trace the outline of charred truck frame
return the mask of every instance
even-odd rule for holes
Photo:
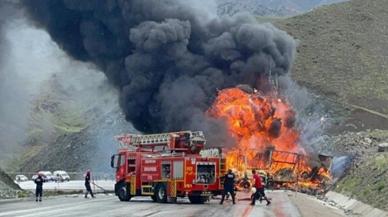
[[[142,135],[134,134],[127,134],[116,137],[122,146],[117,153],[111,157],[111,166],[116,169],[116,176],[115,193],[121,201],[128,201],[134,196],[150,196],[154,202],[159,202],[164,203],[168,201],[176,201],[177,197],[188,197],[191,203],[203,203],[209,199],[209,196],[220,194],[223,188],[220,178],[225,172],[225,161],[221,156],[220,151],[209,150],[210,152],[203,151],[206,141],[203,132],[182,131],[169,133]]]
[[[271,147],[262,152],[258,152],[254,158],[249,162],[245,162],[248,166],[247,170],[256,169],[263,178],[268,188],[279,189],[281,188],[298,190],[303,192],[307,191],[311,192],[320,190],[325,190],[326,186],[331,184],[330,170],[332,162],[332,157],[327,154],[319,154],[314,158],[310,157],[306,155],[292,152],[275,150]],[[238,188],[245,188],[250,187],[243,179],[239,181]],[[244,158],[240,161],[243,162]]]

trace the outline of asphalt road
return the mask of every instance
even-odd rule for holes
[[[302,216],[300,211],[290,199],[290,193],[282,192],[268,192],[269,197],[272,198],[272,204],[267,206],[258,202],[255,206],[250,206],[247,198],[248,194],[240,193],[238,195],[239,199],[236,205],[232,205],[231,201],[226,201],[223,205],[219,205],[219,200],[214,200],[202,205],[192,205],[185,199],[178,199],[177,204],[168,203],[164,204],[154,203],[147,197],[135,197],[129,202],[121,202],[113,195],[98,194],[96,199],[86,199],[79,195],[60,196],[44,198],[43,202],[36,202],[31,199],[19,201],[0,203],[0,217],[7,216],[30,217],[43,217],[80,216],[94,216],[98,217],[113,216],[130,216],[136,217],[140,216],[159,217],[186,217],[203,216],[226,217],[230,216],[247,217],[270,217],[274,216],[279,217],[297,217]],[[327,212],[327,207],[321,206],[323,211]]]
[[[85,188],[84,184],[84,180],[70,180],[72,181],[64,182],[44,182],[43,187],[44,190],[50,190],[48,191],[55,190],[53,191],[60,190],[84,190]],[[115,182],[114,180],[94,180],[94,183],[106,190],[109,191],[113,191]],[[22,189],[27,190],[35,190],[36,186],[34,182],[30,180],[30,181],[21,182],[17,183]],[[96,191],[100,189],[96,186],[92,184],[92,188],[95,192]]]

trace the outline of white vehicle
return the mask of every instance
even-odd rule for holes
[[[34,174],[31,178],[31,180],[35,181],[34,180],[39,176],[35,174],[35,176]]]
[[[56,178],[56,181],[60,181],[62,182],[66,181],[70,181],[70,177],[67,173],[66,171],[58,170],[59,171],[54,171],[53,174]]]
[[[16,175],[15,178],[15,182],[21,182],[28,181],[28,178],[24,175]]]
[[[52,181],[56,181],[56,177],[52,175],[53,174],[49,171],[39,171],[38,174],[41,174],[42,177],[45,182]],[[33,175],[31,179],[34,180],[39,176],[37,175]]]

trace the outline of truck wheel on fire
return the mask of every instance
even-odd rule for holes
[[[205,150],[204,148],[206,141],[203,132],[182,131],[178,132],[146,135],[131,134],[127,134],[116,137],[122,146],[118,151],[119,152],[111,157],[111,166],[116,169],[116,176],[115,193],[121,201],[128,201],[135,196],[150,196],[154,202],[166,203],[168,201],[176,201],[177,197],[184,197],[188,196],[191,203],[200,204],[206,202],[210,196],[220,194],[223,188],[220,177],[226,172],[225,160],[219,151],[214,149]]]

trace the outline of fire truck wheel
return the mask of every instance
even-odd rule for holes
[[[166,203],[167,201],[167,196],[166,185],[162,183],[161,183],[157,185],[155,189],[154,196],[156,197],[156,201],[160,203]]]
[[[152,195],[151,198],[153,202],[156,202],[157,200],[156,196],[154,195]]]
[[[125,183],[121,183],[118,187],[118,197],[120,201],[128,201],[132,198],[131,197],[129,193],[129,188],[127,184]]]
[[[208,200],[208,197],[202,196],[189,196],[189,201],[193,204],[201,204],[206,203],[204,202]]]

